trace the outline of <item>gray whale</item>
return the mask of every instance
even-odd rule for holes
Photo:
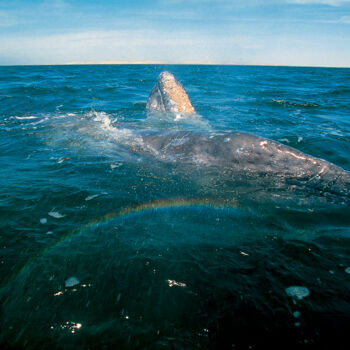
[[[251,134],[242,132],[210,132],[176,131],[143,131],[138,134],[141,142],[137,148],[140,152],[150,154],[165,161],[181,163],[204,167],[214,167],[230,169],[237,173],[241,173],[261,175],[271,175],[278,179],[292,181],[314,186],[328,192],[335,193],[341,196],[345,196],[349,201],[350,191],[350,173],[343,169],[325,160],[317,158],[275,141]],[[152,90],[147,103],[147,113],[161,112],[170,113],[185,113],[190,114],[195,112],[189,97],[182,86],[170,72],[162,72],[159,76],[157,84]]]
[[[332,203],[350,209],[350,173],[342,168],[323,159],[306,154],[296,149],[266,138],[243,132],[221,131],[156,130],[150,129],[141,129],[137,130],[116,128],[114,140],[137,156],[138,163],[140,155],[151,158],[149,163],[154,167],[154,162],[158,160],[172,171],[178,172],[179,178],[188,180],[198,184],[198,193],[202,195],[213,195],[221,198],[238,197],[243,197],[248,193],[254,202],[259,201],[264,204],[270,202],[276,202],[276,198],[284,198],[281,202],[282,207],[286,202],[311,210],[319,204],[328,210],[327,203]],[[175,114],[184,113],[178,103],[184,100],[183,105],[188,105],[188,95],[177,92],[183,87],[177,84],[173,89],[164,88],[161,82],[167,74],[162,73],[156,86],[152,91],[147,106],[148,113],[155,113],[156,118],[160,113]],[[185,118],[192,118],[191,112]],[[175,99],[173,93],[177,95]]]

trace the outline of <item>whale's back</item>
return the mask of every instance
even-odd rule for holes
[[[350,196],[350,173],[326,160],[308,155],[298,150],[275,141],[251,134],[242,132],[209,133],[181,131],[169,131],[167,132],[147,132],[142,136],[143,142],[143,151],[150,152],[158,158],[167,161],[185,164],[191,164],[198,167],[214,167],[222,170],[229,169],[238,175],[243,174],[258,176],[274,176],[276,180],[296,182],[312,186],[321,187],[327,191],[336,192],[342,195]]]

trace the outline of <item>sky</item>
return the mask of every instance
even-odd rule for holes
[[[170,0],[0,0],[0,65],[62,64],[73,63],[130,62],[195,63],[248,64],[350,67],[350,0]]]

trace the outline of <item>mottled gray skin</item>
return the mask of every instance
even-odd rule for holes
[[[186,92],[179,81],[174,77],[174,75],[166,71],[164,71],[159,75],[157,83],[151,92],[147,102],[146,108],[148,112],[161,112],[187,114],[191,114],[195,113],[195,111],[188,96]]]
[[[350,196],[350,173],[339,167],[322,159],[311,156],[277,142],[265,138],[242,132],[216,133],[209,133],[178,131],[160,132],[150,131],[142,134],[142,152],[150,153],[160,159],[167,161],[206,167],[230,168],[234,171],[252,174],[271,175],[282,178],[310,182],[314,184],[319,183],[323,189],[327,188],[330,192],[335,191],[340,195]]]

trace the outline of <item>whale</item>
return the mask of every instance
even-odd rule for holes
[[[321,189],[323,193],[332,193],[343,198],[348,205],[350,198],[350,173],[344,169],[323,159],[306,154],[296,149],[273,140],[245,132],[231,131],[223,131],[149,130],[144,130],[136,134],[138,141],[134,145],[138,152],[151,155],[161,160],[174,163],[187,164],[202,168],[215,167],[222,170],[229,169],[236,174],[251,176],[271,176],[278,180],[285,182]],[[195,110],[188,95],[179,81],[170,73],[165,71],[160,74],[156,85],[152,90],[148,99],[146,108],[148,113],[157,113],[161,112],[174,114],[181,113],[189,115],[194,114]]]

